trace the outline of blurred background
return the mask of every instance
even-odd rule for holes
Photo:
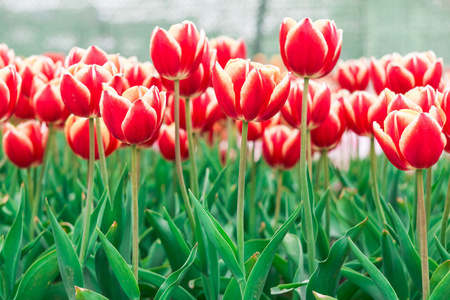
[[[153,29],[157,25],[168,30],[171,24],[178,23],[186,19],[193,21],[199,29],[203,27],[208,37],[227,35],[234,38],[243,37],[247,42],[249,54],[263,53],[269,57],[279,52],[278,35],[279,26],[283,18],[288,16],[297,20],[307,17],[314,19],[326,18],[335,20],[337,27],[344,30],[344,39],[341,58],[344,59],[374,56],[378,58],[387,53],[397,52],[404,54],[413,51],[433,50],[439,56],[450,62],[450,0],[343,0],[339,1],[325,0],[168,0],[38,0],[0,0],[0,43],[5,43],[19,55],[27,56],[48,51],[68,52],[73,46],[87,47],[94,43],[109,53],[119,53],[125,56],[136,56],[141,60],[149,60],[149,40]]]

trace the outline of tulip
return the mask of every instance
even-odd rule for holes
[[[89,158],[89,121],[87,118],[83,118],[72,115],[70,115],[65,124],[65,128],[64,130],[67,142],[74,153],[86,160],[90,159]],[[106,157],[113,153],[120,145],[122,143],[114,137],[109,131],[104,123],[105,122],[101,122],[101,136]],[[99,160],[98,142],[97,144],[97,137],[95,140],[95,160]],[[97,128],[95,125],[94,130],[96,138],[97,136]]]
[[[100,66],[104,66],[104,65],[109,63],[109,58],[106,52],[94,45],[85,50],[79,47],[75,47],[71,49],[65,60],[65,68],[69,68],[71,66],[81,62],[86,65],[91,65],[95,64]]]
[[[199,33],[194,24],[188,20],[180,24],[172,25],[169,31],[156,27],[152,33],[150,44],[150,55],[156,69],[162,77],[172,80],[179,80],[186,79],[196,71],[202,59],[206,38],[203,29]]]
[[[365,58],[362,58],[358,60],[350,60],[343,63],[339,66],[337,76],[339,84],[341,88],[346,89],[351,93],[358,90],[362,91],[366,89],[368,85],[369,81],[369,75],[368,66]]]
[[[225,36],[219,36],[210,40],[211,47],[217,50],[217,61],[223,69],[225,67],[229,60],[239,58],[246,59],[247,55],[247,51],[245,42],[243,39],[239,39],[235,40],[229,37]]]
[[[175,160],[175,126],[173,122],[172,124],[168,125],[162,125],[158,142],[159,149],[161,154],[166,160],[173,161]],[[187,135],[183,129],[180,129],[180,147],[181,157],[183,161],[189,158]]]
[[[435,101],[439,100],[436,97],[436,92],[430,85],[425,87],[417,87],[411,90],[404,94],[396,94],[388,89],[385,90],[385,102],[387,105],[387,113],[389,113],[396,110],[409,109],[415,110],[421,112],[429,112],[434,106],[439,107],[440,103]]]
[[[0,122],[7,120],[12,114],[15,108],[18,99],[22,81],[20,76],[17,72],[14,66],[11,65],[0,69]]]
[[[262,138],[265,131],[267,127],[271,124],[271,120],[267,120],[263,122],[248,122],[248,127],[247,140],[253,142]],[[237,127],[240,133],[242,134],[242,128],[243,122],[241,121],[236,121]]]
[[[340,55],[342,43],[342,30],[336,28],[335,22],[328,20],[318,20],[313,23],[308,17],[298,22],[290,18],[285,18],[280,27],[279,40],[281,56],[285,65],[289,71],[300,77],[319,78],[328,74],[334,67]]]
[[[297,129],[290,129],[284,125],[277,125],[267,129],[264,133],[263,140],[263,156],[268,165],[273,168],[286,170],[295,166],[300,157],[300,131]]]
[[[290,84],[288,75],[281,75],[279,69],[273,66],[256,63],[241,59],[230,60],[224,69],[217,63],[214,64],[213,71],[213,83],[218,102],[224,113],[228,116],[236,120],[260,122],[270,119],[278,112],[284,104],[289,93]]]
[[[28,168],[37,166],[41,164],[43,159],[44,150],[46,146],[48,130],[46,126],[34,120],[30,120],[20,124],[16,127],[9,123],[6,124],[5,132],[3,138],[3,148],[4,152],[10,161],[18,167],[21,168]]]
[[[156,86],[148,89],[142,86],[133,87],[127,90],[120,97],[115,90],[105,85],[101,101],[100,106],[104,121],[107,127],[114,136],[121,141],[133,145],[140,144],[150,139],[159,129],[162,123],[166,100],[165,92],[160,92]]]
[[[391,60],[392,56],[391,54],[386,54],[388,55],[384,55],[381,59],[377,60],[373,57],[371,58],[370,69],[369,67],[370,73],[370,75],[375,92],[376,92],[378,96],[384,89],[388,87],[386,72],[387,67],[389,64]]]
[[[60,79],[54,79],[47,83],[40,83],[40,86],[34,94],[33,99],[33,103],[34,109],[38,118],[42,121],[48,123],[54,123],[59,124],[64,123],[67,118],[70,114],[66,108],[62,100],[60,92]]]
[[[162,89],[161,77],[160,76],[154,67],[150,62],[140,63],[135,59],[130,59],[124,63],[124,76],[127,80],[130,87],[137,86],[144,86],[148,88],[154,85],[160,90]]]
[[[308,119],[307,129],[312,130],[318,127],[327,117],[330,109],[331,97],[331,92],[326,84],[320,84],[310,80],[309,85],[307,103],[307,121]],[[291,85],[288,98],[281,110],[281,114],[288,124],[295,128],[300,129],[301,125],[302,106],[303,88],[303,79],[297,79],[291,76]]]
[[[1,43],[3,44],[0,44],[0,68],[3,68],[11,64],[14,64],[15,54],[13,49],[9,49],[9,47],[5,44]]]

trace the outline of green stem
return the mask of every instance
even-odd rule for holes
[[[238,185],[237,211],[237,243],[238,257],[238,261],[242,269],[245,270],[244,265],[244,205],[245,183],[245,173],[247,157],[247,142],[248,126],[248,122],[244,121],[242,123],[241,147],[240,152],[239,170]]]
[[[228,166],[231,162],[231,156],[230,154],[232,149],[233,149],[232,145],[233,139],[233,135],[232,133],[234,129],[233,126],[233,119],[229,117],[227,117],[227,124],[226,122],[227,128],[227,137],[228,141],[227,144],[226,163]],[[229,169],[226,173],[226,187],[228,192],[230,192],[231,188],[231,173]],[[220,154],[219,152],[219,156],[220,158]],[[219,151],[220,153],[220,148]]]
[[[95,118],[95,123],[97,140],[97,144],[99,156],[102,179],[104,186],[107,191],[107,196],[110,202],[112,208],[113,204],[113,200],[111,197],[110,189],[109,184],[107,168],[106,161],[104,146],[103,147],[102,132],[100,118]]]
[[[378,185],[377,181],[376,170],[376,165],[375,142],[375,138],[371,136],[371,145],[370,152],[371,168],[372,188],[372,192],[377,212],[379,220],[381,220],[382,223],[386,223],[386,219],[384,214],[379,195]]]
[[[277,184],[276,189],[277,189],[276,193],[275,206],[274,215],[274,219],[273,221],[274,227],[278,228],[278,223],[280,211],[281,202],[281,198],[283,185],[283,171],[284,170],[280,169],[276,171]]]
[[[186,188],[183,175],[181,158],[180,141],[180,121],[179,114],[180,116],[179,99],[179,80],[174,80],[174,87],[175,101],[174,105],[175,123],[175,164],[177,175],[182,196],[185,208],[192,231],[193,236],[195,236],[195,222],[189,198]],[[189,153],[191,157],[195,153]]]
[[[132,266],[134,277],[138,279],[139,253],[139,218],[138,195],[139,182],[138,179],[138,168],[139,168],[137,156],[137,149],[136,145],[132,145],[131,153],[132,175],[131,173],[132,185]]]
[[[306,165],[307,161],[306,162],[307,135],[307,100],[309,84],[309,78],[305,77],[304,80],[304,85],[302,99],[301,131],[301,137],[300,168],[300,181],[301,199],[303,200],[304,206],[306,229],[307,255],[308,253],[308,265],[310,274],[312,274],[315,268],[315,251],[313,223],[313,217],[311,208],[312,204],[310,201],[308,194],[308,186]]]
[[[48,124],[48,132],[47,143],[44,151],[43,158],[43,162],[40,171],[38,180],[36,184],[36,188],[34,196],[33,204],[32,209],[32,216],[30,226],[30,238],[34,238],[35,224],[34,220],[36,216],[38,216],[41,205],[41,192],[42,188],[45,184],[45,179],[47,172],[48,165],[48,161],[50,156],[51,146],[54,136],[53,124]]]
[[[447,236],[447,229],[449,216],[450,210],[450,177],[449,180],[447,192],[445,202],[444,211],[441,224],[440,238],[441,244],[445,247],[443,248],[447,249],[447,240],[446,242]]]
[[[95,141],[94,122],[94,118],[89,118],[89,151],[88,174],[88,179],[87,193],[84,218],[83,231],[79,258],[80,262],[84,262],[84,257],[86,253],[88,243],[89,235],[90,222],[91,210],[93,202],[94,173],[95,153]]]
[[[137,147],[136,152],[137,169],[137,179],[138,187],[139,187],[141,177],[140,179],[140,177],[141,169],[140,171],[141,161],[141,149]],[[145,163],[144,164],[145,166]]]
[[[423,299],[427,299],[429,295],[429,271],[428,258],[427,239],[427,235],[426,214],[424,200],[423,174],[423,170],[421,169],[416,170],[417,180],[417,224],[419,232],[420,253],[421,257],[422,288]]]
[[[192,124],[190,108],[190,99],[186,97],[185,102],[185,115],[186,129],[188,140],[189,157],[191,168],[191,174],[190,178],[192,191],[195,196],[199,197],[198,173],[197,168],[196,161],[195,148],[192,128]]]
[[[28,186],[28,192],[29,202],[30,206],[33,206],[34,191],[33,176],[30,168],[27,168],[27,172]],[[30,240],[32,240],[34,236],[33,237],[32,226],[34,218],[34,217],[32,214],[31,217],[29,231]]]
[[[329,188],[330,185],[329,180],[329,165],[328,161],[327,150],[323,150],[322,153],[322,157],[324,173],[324,186],[325,190]],[[330,224],[331,220],[330,205],[330,198],[326,199],[326,209],[325,226],[325,230],[328,237],[330,237]]]
[[[307,162],[309,175],[311,180],[312,180],[312,157],[311,140],[311,135],[310,130],[307,129]]]
[[[256,200],[255,196],[256,190],[256,163],[254,159],[255,155],[255,142],[253,142],[253,145],[251,153],[250,164],[251,169],[250,172],[250,179],[251,183],[250,187],[249,208],[249,218],[248,227],[249,235],[252,239],[255,235],[256,221]]]
[[[429,167],[426,171],[426,188],[425,193],[426,197],[425,201],[427,226],[427,230],[428,230],[430,217],[431,207],[431,197],[432,173],[432,167]]]

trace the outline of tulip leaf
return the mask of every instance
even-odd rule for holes
[[[125,293],[129,298],[134,299],[139,299],[140,295],[139,288],[136,280],[130,268],[114,246],[110,243],[104,234],[97,228],[97,232],[101,241],[102,245],[107,257],[111,267],[116,277]]]
[[[314,291],[332,296],[336,295],[340,275],[340,271],[350,251],[348,240],[349,237],[355,240],[359,237],[368,221],[368,217],[361,222],[348,230],[345,235],[335,242],[331,248],[327,259],[319,263],[316,269],[312,275],[308,284],[307,289],[306,299],[314,299],[312,292]]]
[[[448,261],[445,261],[436,269],[431,278],[430,283],[430,292],[432,293],[435,288],[443,279],[450,271],[450,260],[446,260]]]
[[[447,298],[450,293],[450,262],[448,259],[438,267],[433,274],[430,282],[431,294],[428,300],[434,300],[443,299]]]
[[[241,292],[240,288],[235,278],[232,278],[232,279],[229,283],[225,291],[223,298],[223,300],[231,300],[242,299]],[[252,255],[249,258],[244,264],[245,269],[247,277],[250,274],[258,259],[261,253],[257,252]]]
[[[351,239],[352,238],[348,237],[349,244],[352,251],[356,258],[360,261],[364,268],[369,274],[382,295],[381,299],[398,299],[398,298],[394,290],[388,281],[383,275],[358,248]]]
[[[437,237],[438,236],[434,235],[435,244],[440,256],[443,261],[450,260],[450,255],[443,246],[440,241]]]
[[[370,295],[373,299],[378,300],[384,300],[383,296],[376,285],[372,279],[352,269],[346,267],[342,267],[341,271],[341,275],[346,278],[366,293]]]
[[[278,286],[271,288],[271,295],[275,295],[284,294],[289,292],[295,289],[308,284],[308,281],[306,280],[302,282],[283,284],[279,284]]]
[[[314,291],[313,292],[314,296],[316,300],[336,300],[338,299],[329,296],[320,294]]]
[[[157,287],[159,287],[166,281],[165,277],[161,275],[148,270],[145,270],[141,268],[139,268],[138,272],[139,274],[140,282],[144,282],[148,283]],[[186,291],[183,287],[179,286],[177,286],[174,291],[173,295],[173,299],[186,300],[195,300],[195,297],[194,297]]]
[[[76,286],[76,299],[79,300],[107,300],[109,299],[91,290],[86,289]]]
[[[75,299],[75,286],[84,286],[83,274],[82,269],[75,250],[69,238],[57,220],[50,207],[47,201],[45,203],[47,212],[53,231],[57,252],[57,258],[61,276],[69,299]]]
[[[192,249],[188,258],[184,265],[179,269],[171,274],[160,287],[155,297],[155,300],[168,300],[179,285],[193,263],[197,254],[197,243]]]
[[[208,207],[210,207],[214,199],[217,192],[222,185],[222,180],[224,176],[229,168],[229,165],[227,165],[220,171],[215,180],[211,188],[208,193],[207,193],[205,198],[208,205]]]

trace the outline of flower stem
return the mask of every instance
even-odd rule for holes
[[[193,134],[192,129],[192,124],[190,108],[190,99],[186,97],[185,104],[185,115],[186,129],[188,140],[189,157],[191,168],[191,174],[190,178],[192,191],[195,196],[199,197],[198,173],[196,162],[195,147]]]
[[[256,209],[254,209],[256,206],[256,200],[255,196],[256,190],[256,173],[255,150],[255,142],[253,142],[253,145],[251,153],[250,163],[251,171],[250,169],[250,174],[251,186],[250,184],[249,210],[248,233],[251,238],[255,237],[256,219]]]
[[[242,123],[241,147],[240,152],[239,170],[238,185],[237,211],[237,243],[238,257],[238,261],[243,271],[244,269],[244,205],[245,183],[245,174],[247,155],[247,140],[248,126],[248,122],[244,121]],[[253,206],[251,209],[255,209]]]
[[[386,219],[383,210],[380,199],[376,174],[376,164],[375,143],[375,138],[371,137],[370,157],[371,163],[371,168],[372,188],[372,192],[377,212],[379,220],[381,220],[382,223],[386,223]]]
[[[227,146],[226,161],[226,165],[229,165],[231,162],[231,150],[233,149],[232,145],[233,139],[233,119],[229,117],[227,117],[226,125],[227,127]],[[231,189],[231,172],[228,170],[226,173],[226,186],[228,193]],[[219,151],[220,153],[220,148]]]
[[[313,223],[313,217],[312,213],[310,200],[308,194],[307,169],[306,171],[306,150],[308,142],[307,141],[307,100],[309,84],[309,79],[307,76],[304,80],[304,85],[302,99],[301,131],[301,137],[300,168],[300,181],[301,199],[303,200],[304,206],[306,229],[307,255],[308,253],[308,265],[310,274],[312,274],[315,268],[315,247]]]
[[[330,185],[329,180],[329,165],[328,161],[327,150],[323,150],[322,153],[322,160],[324,172],[324,186],[325,190],[329,188]],[[330,224],[331,220],[330,205],[330,198],[326,199],[326,208],[325,227],[325,231],[328,237],[330,237]]]
[[[113,200],[111,197],[108,176],[105,153],[102,137],[102,132],[100,118],[95,118],[95,123],[97,139],[97,144],[99,156],[100,164],[102,179],[104,186],[107,191],[107,196],[110,202],[112,208],[113,204]]]
[[[421,169],[416,170],[417,180],[417,222],[419,233],[420,252],[421,258],[422,280],[422,291],[423,299],[427,299],[429,295],[429,271],[428,258],[427,239],[427,235],[426,214],[424,200],[423,175],[423,170]]]
[[[450,178],[449,180],[448,187],[445,202],[444,211],[441,224],[440,239],[441,244],[443,245],[446,250],[447,248],[447,229],[449,216],[450,210]]]
[[[430,217],[431,207],[431,197],[432,173],[432,167],[429,167],[426,171],[426,186],[425,195],[426,197],[425,202],[427,226],[427,230],[428,230]]]
[[[174,91],[175,101],[174,105],[175,123],[175,163],[178,180],[184,204],[185,208],[192,231],[193,236],[195,236],[195,222],[189,198],[186,188],[183,175],[181,159],[180,140],[180,121],[179,114],[180,116],[179,99],[179,80],[174,80]],[[195,153],[189,153],[191,157]]]
[[[307,129],[307,162],[309,175],[312,181],[312,157],[311,140],[311,135],[310,130]]]
[[[27,171],[27,176],[28,184],[27,182],[28,188],[28,193],[29,201],[30,206],[33,206],[34,190],[33,177],[32,172],[30,168],[27,168],[26,173]],[[34,218],[34,217],[32,214],[31,217],[29,231],[30,240],[34,239],[33,238],[32,226]]]
[[[94,173],[95,153],[95,141],[94,122],[94,118],[89,118],[89,151],[88,174],[88,179],[87,194],[86,203],[84,213],[84,221],[82,239],[80,249],[80,253],[79,258],[80,262],[85,261],[84,258],[87,249],[89,234],[91,210],[93,202]]]
[[[276,188],[277,190],[276,195],[275,206],[274,215],[274,219],[273,221],[274,227],[278,228],[278,223],[280,211],[281,202],[281,198],[283,185],[283,171],[284,170],[280,169],[276,171],[277,184]]]
[[[131,176],[132,182],[132,266],[134,277],[138,280],[139,251],[139,218],[138,195],[139,184],[138,177],[138,168],[139,168],[137,156],[137,149],[136,145],[132,145],[131,154],[131,158],[132,172]]]

